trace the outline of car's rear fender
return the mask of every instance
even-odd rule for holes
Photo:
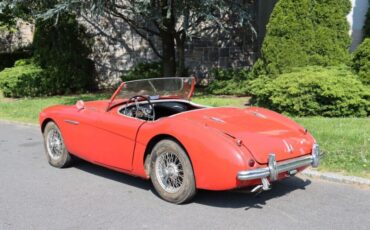
[[[133,162],[133,174],[144,177],[148,177],[144,167],[144,157],[151,145],[153,139],[159,137],[170,137],[176,139],[185,149],[188,154],[192,164],[195,176],[197,188],[215,190],[225,190],[235,188],[238,184],[236,177],[238,171],[246,169],[248,160],[252,158],[249,152],[243,146],[239,146],[234,139],[218,131],[201,124],[185,118],[174,117],[170,117],[153,122],[148,122],[141,127],[138,133]]]

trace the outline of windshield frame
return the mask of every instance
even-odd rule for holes
[[[154,78],[142,79],[124,82],[121,83],[117,89],[112,95],[109,101],[106,111],[108,111],[115,106],[126,102],[130,99],[128,98],[124,98],[116,99],[124,87],[128,83],[137,82],[142,81],[142,82],[146,81],[155,80],[164,80],[168,79],[168,80],[176,78],[187,79],[191,80],[191,84],[189,93],[186,97],[182,97],[178,95],[164,95],[166,96],[160,95],[148,95],[150,97],[151,96],[156,96],[155,100],[156,99],[181,99],[190,101],[195,89],[195,84],[196,82],[194,77],[168,77],[166,78]],[[114,103],[115,100],[118,100],[118,103]],[[143,96],[147,96],[147,95],[143,95]]]

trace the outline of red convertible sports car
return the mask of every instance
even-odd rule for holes
[[[57,105],[43,110],[40,115],[41,130],[43,134],[47,159],[52,166],[64,167],[70,164],[74,156],[114,170],[151,180],[158,195],[168,202],[182,203],[190,200],[196,193],[197,189],[220,190],[248,187],[253,192],[268,190],[271,182],[283,179],[293,175],[309,166],[318,167],[320,158],[319,148],[315,140],[307,130],[288,118],[269,110],[255,107],[238,108],[226,107],[210,107],[192,103],[190,99],[194,90],[194,78],[159,78],[123,82],[109,100],[85,102],[79,101],[73,106]]]

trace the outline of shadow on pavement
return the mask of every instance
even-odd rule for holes
[[[246,211],[252,208],[256,208],[261,209],[265,204],[266,206],[266,201],[283,196],[292,192],[296,190],[305,190],[305,187],[312,183],[310,180],[304,180],[300,178],[296,177],[292,177],[284,180],[285,181],[276,182],[272,184],[272,189],[258,194],[243,192],[243,190],[221,191],[199,191],[197,195],[194,200],[194,202],[205,205],[218,207],[225,208],[245,208]]]
[[[149,181],[136,177],[115,171],[101,166],[95,165],[86,161],[82,160],[78,160],[73,166],[73,167],[94,175],[102,177],[122,183],[139,188],[145,190],[153,190],[152,185]]]
[[[273,183],[271,190],[258,194],[258,195],[250,193],[245,190],[217,191],[213,191],[199,190],[192,202],[204,205],[225,208],[244,208],[248,210],[252,208],[256,208],[261,209],[266,203],[266,201],[283,196],[297,190],[304,190],[311,182],[310,180],[306,180],[296,177],[292,177],[284,180],[284,181]],[[90,163],[82,160],[80,160],[74,164],[74,167],[91,174],[102,177],[142,189],[150,191],[155,194],[156,194],[150,181],[128,175],[99,166]]]

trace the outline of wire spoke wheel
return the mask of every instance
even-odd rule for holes
[[[177,156],[173,153],[169,152],[167,152],[160,154],[160,155],[157,159],[155,165],[156,175],[159,180],[159,183],[163,189],[167,192],[172,193],[178,192],[183,183],[184,177],[183,167],[182,164]]]
[[[47,123],[43,132],[44,140],[44,146],[46,154],[49,164],[55,167],[62,168],[68,166],[71,162],[71,156],[67,150],[64,141],[62,134],[59,128],[55,123],[51,121]]]
[[[184,203],[188,201],[196,194],[196,190],[194,174],[191,162],[185,150],[178,142],[171,139],[163,139],[156,144],[151,151],[151,158],[150,177],[154,187],[160,197],[167,201],[178,204]]]
[[[64,145],[60,132],[56,129],[51,129],[47,135],[47,150],[49,154],[52,159],[56,160],[61,157],[63,153]]]

